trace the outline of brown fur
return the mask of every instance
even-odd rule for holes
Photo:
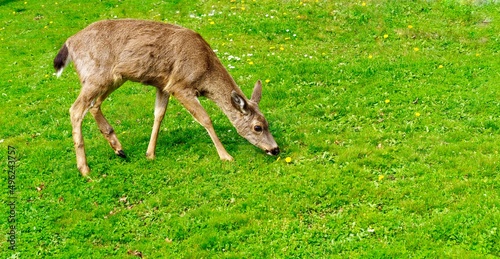
[[[210,118],[197,99],[197,96],[203,95],[212,100],[220,107],[235,127],[240,135],[269,154],[277,155],[280,151],[268,128],[268,124],[258,107],[261,96],[261,82],[257,81],[251,100],[247,99],[223,66],[208,44],[199,34],[179,26],[157,22],[134,20],[108,20],[94,23],[68,39],[54,60],[54,66],[59,75],[70,60],[73,60],[82,85],[81,93],[70,109],[70,113],[78,168],[83,175],[87,175],[90,170],[86,161],[83,137],[81,131],[82,120],[86,112],[90,111],[103,134],[117,155],[125,155],[113,129],[104,117],[100,109],[101,102],[127,80],[143,83],[157,88],[153,130],[146,155],[150,159],[154,158],[157,135],[168,104],[169,95],[172,95],[178,99],[200,124],[206,128],[222,160],[232,160],[215,133]]]

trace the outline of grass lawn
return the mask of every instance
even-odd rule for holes
[[[492,0],[397,1],[298,0],[276,1],[237,0],[169,1],[152,0],[108,1],[58,0],[0,1],[0,167],[3,173],[0,179],[0,258],[387,258],[491,258],[500,257],[500,2]],[[103,112],[113,126],[129,158],[118,158],[100,133],[92,116],[87,115],[83,127],[92,179],[83,178],[77,171],[68,110],[81,88],[72,64],[59,79],[53,75],[52,59],[67,38],[96,20],[115,18],[137,18],[175,23],[197,31],[207,40],[248,97],[256,80],[263,80],[263,96],[259,107],[270,123],[271,130],[282,151],[279,158],[268,156],[239,136],[217,105],[205,99],[200,100],[213,120],[216,132],[235,162],[221,162],[207,133],[174,98],[170,103],[159,136],[156,161],[148,161],[145,156],[153,121],[155,88],[127,82],[103,103]]]

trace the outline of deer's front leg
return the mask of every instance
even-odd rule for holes
[[[233,160],[233,158],[225,149],[217,136],[213,127],[212,121],[200,103],[195,94],[192,94],[188,92],[182,92],[176,93],[174,95],[200,124],[207,130],[217,150],[219,156],[221,160]]]
[[[167,108],[170,95],[168,93],[164,92],[157,87],[155,106],[154,115],[154,123],[150,140],[147,150],[146,155],[147,159],[155,159],[155,149],[157,141],[158,133]]]

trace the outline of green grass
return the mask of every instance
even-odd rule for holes
[[[0,1],[0,145],[1,155],[0,258],[135,258],[139,252],[146,258],[358,258],[414,257],[421,258],[491,258],[500,256],[500,135],[500,89],[498,81],[500,68],[500,5],[494,1],[326,1],[110,1],[29,1]],[[197,30],[211,45],[245,93],[249,94],[255,81],[260,78],[265,82],[261,107],[283,152],[278,159],[266,155],[239,136],[229,122],[213,103],[202,99],[223,144],[236,161],[229,163],[221,162],[208,135],[174,98],[170,103],[158,142],[156,161],[147,161],[145,154],[153,121],[154,88],[128,82],[103,103],[103,111],[115,129],[128,156],[125,160],[115,156],[89,115],[83,126],[92,181],[82,178],[76,168],[68,110],[78,94],[80,87],[72,65],[58,80],[53,75],[52,60],[66,39],[93,21],[116,18],[158,19]],[[16,189],[17,250],[8,250],[8,145],[17,148]]]

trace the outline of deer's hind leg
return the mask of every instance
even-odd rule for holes
[[[72,132],[76,156],[77,164],[78,169],[83,176],[87,176],[91,170],[88,166],[86,158],[84,145],[84,141],[81,128],[83,119],[89,109],[91,108],[92,104],[99,95],[99,89],[93,87],[89,85],[84,85],[81,90],[79,95],[69,110],[72,127]]]
[[[106,91],[99,96],[97,98],[91,107],[89,111],[93,116],[98,126],[100,131],[108,142],[114,151],[116,155],[121,157],[126,158],[125,154],[113,128],[104,116],[101,110],[101,105],[104,100],[116,89],[121,85],[113,85],[112,87],[106,88],[105,87]]]

